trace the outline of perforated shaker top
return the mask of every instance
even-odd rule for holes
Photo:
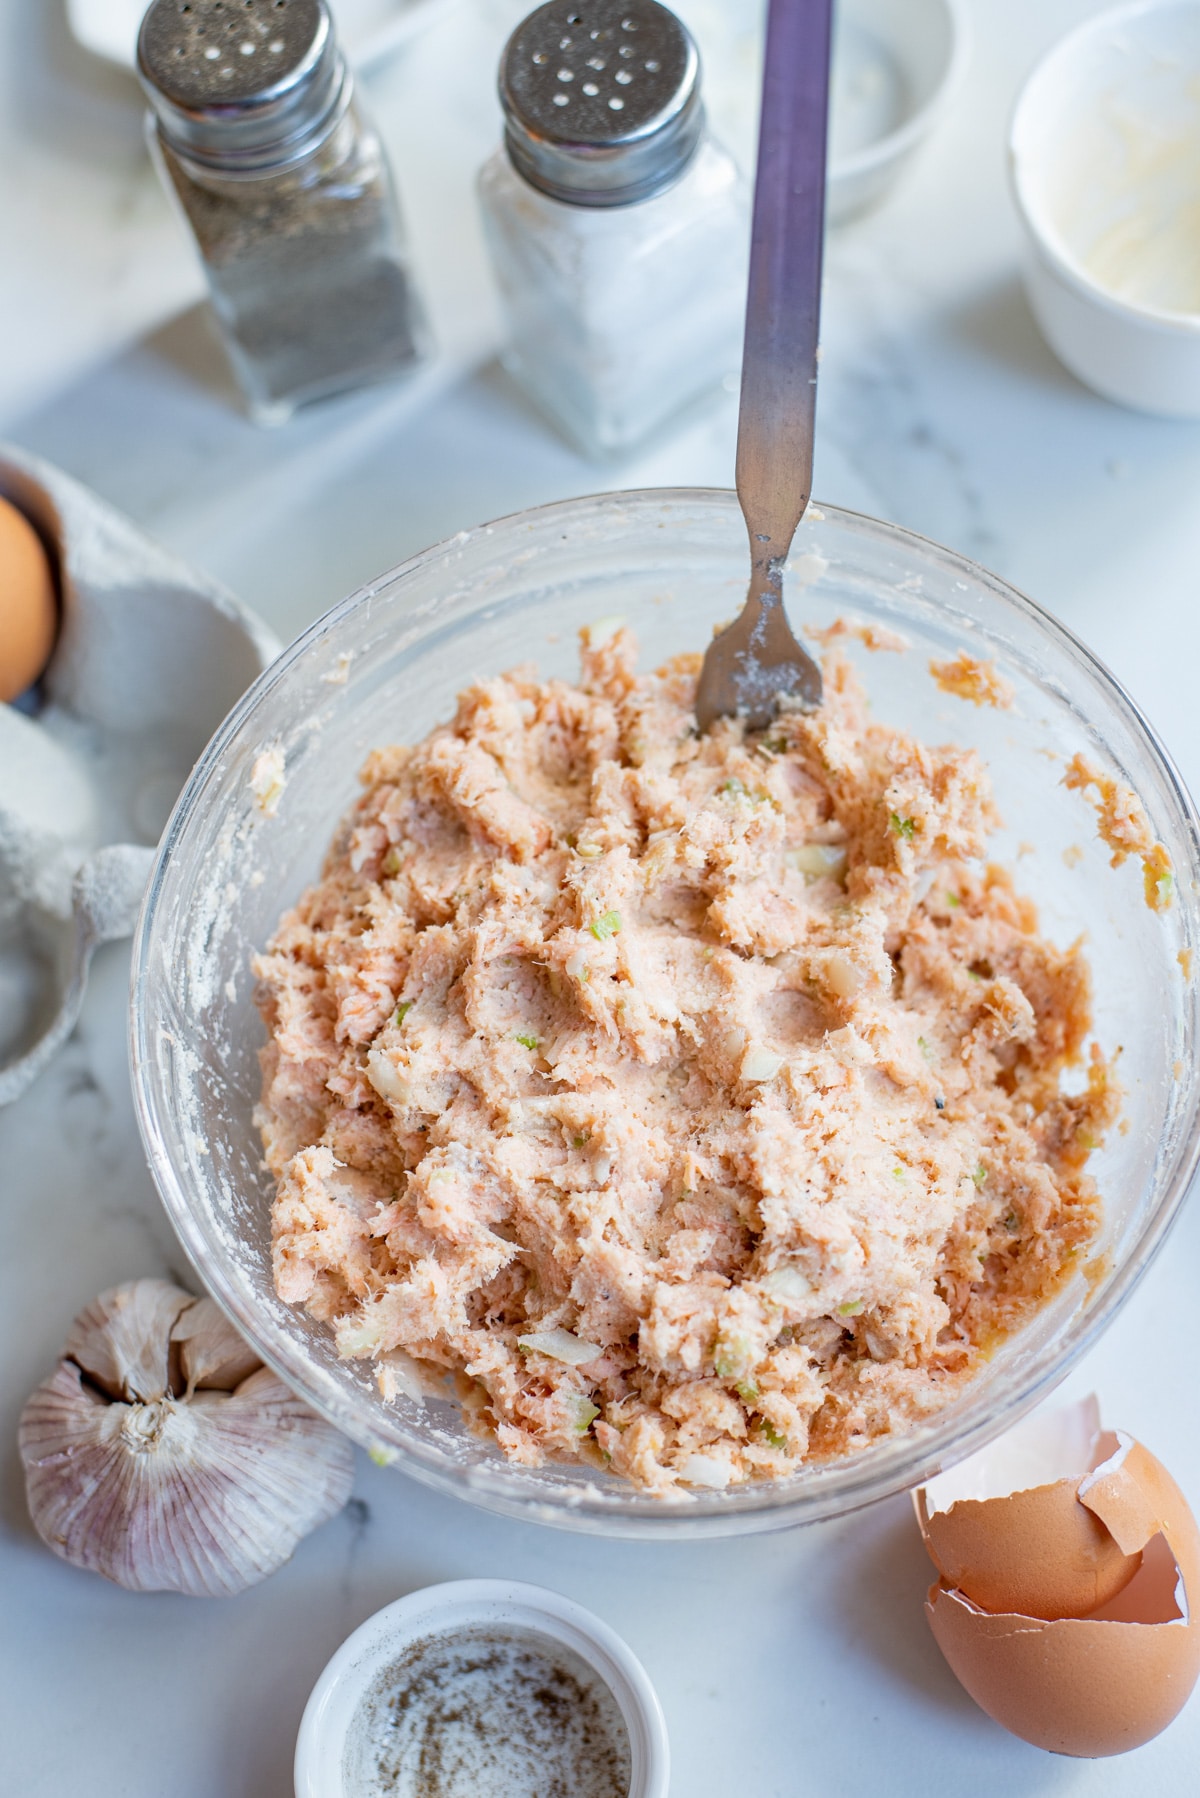
[[[138,72],[165,136],[179,148],[201,160],[233,165],[283,161],[321,134],[347,98],[348,80],[324,0],[155,0],[144,16],[138,40]]]
[[[671,185],[690,161],[703,130],[699,57],[693,40],[679,19],[656,0],[552,0],[527,17],[511,36],[502,57],[499,86],[506,123],[506,143],[513,165],[535,187],[557,199],[590,206],[622,205],[645,199]]]

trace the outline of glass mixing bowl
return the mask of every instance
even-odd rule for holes
[[[701,645],[741,604],[747,577],[746,535],[732,492],[652,490],[549,505],[461,535],[415,558],[332,609],[259,678],[216,733],[180,799],[161,848],[136,939],[132,1010],[133,1081],[150,1164],[169,1214],[203,1281],[270,1365],[332,1423],[414,1477],[495,1511],[598,1532],[697,1536],[771,1529],[836,1515],[912,1485],[984,1444],[1048,1392],[1117,1312],[1161,1243],[1197,1165],[1198,986],[1183,977],[1179,951],[1196,952],[1200,838],[1194,805],[1154,734],[1112,676],[1054,619],[979,567],[906,531],[843,511],[809,512],[793,554],[788,592],[797,626],[850,614],[904,633],[909,652],[873,655],[854,644],[878,718],[926,738],[976,747],[990,766],[1004,825],[993,851],[1038,903],[1044,930],[1061,943],[1085,933],[1095,981],[1095,1033],[1107,1050],[1120,1044],[1126,1125],[1092,1162],[1107,1204],[1102,1253],[931,1422],[843,1459],[806,1468],[786,1480],[690,1493],[668,1503],[581,1467],[518,1468],[466,1430],[450,1402],[380,1399],[370,1363],[338,1361],[329,1332],[274,1295],[268,1217],[273,1193],[254,1122],[263,1029],[253,1003],[252,956],[318,869],[369,750],[393,740],[416,740],[446,716],[467,681],[531,660],[545,673],[573,675],[579,626],[619,612],[638,630],[645,666]],[[1163,915],[1147,909],[1137,858],[1112,871],[1086,797],[1061,785],[1062,760],[1079,751],[1135,788],[1174,863],[1176,903]],[[979,708],[939,691],[928,661],[963,650],[992,659],[1017,689],[1012,710]],[[283,758],[283,791],[264,797],[274,751]]]

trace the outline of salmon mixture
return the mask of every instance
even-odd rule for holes
[[[385,1396],[448,1379],[470,1423],[519,1464],[580,1460],[658,1494],[788,1475],[806,1460],[839,1456],[922,1419],[955,1396],[992,1350],[1085,1263],[1100,1209],[1085,1163],[1117,1113],[1117,1088],[1090,1035],[1089,976],[1083,954],[1040,936],[1034,907],[985,856],[994,817],[985,768],[969,750],[931,747],[872,720],[852,666],[831,647],[819,711],[785,710],[765,733],[726,719],[702,737],[692,715],[698,655],[640,675],[630,634],[596,628],[585,641],[578,685],[520,670],[467,688],[452,720],[419,743],[376,751],[318,882],[285,917],[256,967],[267,1029],[260,1125],[277,1188],[273,1220],[276,1289],[331,1328],[342,1356],[372,1360]]]

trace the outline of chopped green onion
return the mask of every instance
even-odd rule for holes
[[[581,1436],[586,1434],[595,1418],[601,1414],[598,1407],[581,1394],[569,1394],[565,1396],[564,1403],[572,1429],[577,1434]]]
[[[959,908],[962,902],[960,896],[948,889],[945,894],[945,902],[948,907],[952,909]]]
[[[890,812],[890,826],[894,833],[906,839],[911,839],[915,832],[915,822],[910,818],[902,816],[895,812]]]
[[[714,1371],[719,1379],[733,1381],[745,1378],[753,1365],[750,1342],[742,1335],[726,1338],[719,1338],[714,1348],[713,1361]]]
[[[739,777],[732,777],[722,783],[718,789],[718,794],[726,794],[738,799],[744,799],[753,806],[771,802],[769,794],[761,790],[751,790]]]
[[[412,1008],[414,1002],[404,1002],[397,1005],[392,1019],[393,1027],[398,1027],[403,1024],[405,1018]]]
[[[590,929],[592,934],[599,941],[607,941],[621,929],[621,916],[616,910],[610,910],[591,922]]]
[[[753,1403],[759,1398],[759,1387],[754,1381],[742,1381],[737,1384],[735,1389],[739,1397],[747,1406]]]
[[[837,1314],[842,1317],[854,1317],[859,1315],[865,1310],[865,1301],[860,1299],[841,1303],[837,1307]]]
[[[977,1189],[982,1189],[986,1182],[987,1178],[987,1171],[981,1162],[972,1173],[971,1178]]]
[[[519,1033],[514,1037],[517,1042],[531,1051],[537,1050],[540,1041],[536,1035],[530,1034]]]
[[[778,1451],[786,1451],[788,1446],[786,1438],[781,1434],[765,1419],[760,1419],[758,1427],[761,1435],[771,1448]]]

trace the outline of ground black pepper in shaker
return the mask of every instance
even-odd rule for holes
[[[175,196],[196,239],[227,348],[253,415],[262,423],[280,423],[305,401],[392,376],[418,362],[427,338],[423,308],[415,290],[386,159],[377,135],[363,117],[324,0],[154,0],[143,20],[138,45],[139,72],[153,110],[149,122],[151,146],[168,189]]]

